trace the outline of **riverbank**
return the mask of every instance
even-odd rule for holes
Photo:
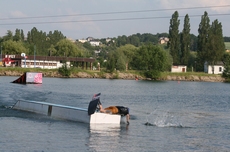
[[[70,75],[70,78],[93,78],[112,79],[118,79],[137,80],[152,80],[148,78],[146,78],[138,74],[125,72],[107,73],[96,71],[78,71],[80,72],[75,72]],[[204,74],[206,75],[201,75],[194,73],[186,73],[186,75],[183,73],[167,73],[163,75],[159,80],[166,81],[194,81],[213,82],[223,82],[226,80],[220,76],[222,75],[212,75]],[[43,77],[50,77],[65,78],[56,70],[40,70],[33,71],[35,70],[30,70],[30,72],[41,72],[43,73]],[[0,76],[20,76],[26,71],[13,70],[5,69],[7,70],[1,69],[0,72]]]

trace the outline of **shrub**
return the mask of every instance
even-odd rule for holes
[[[67,65],[65,62],[62,67],[58,69],[58,71],[61,75],[66,77],[70,77],[71,73],[71,69],[67,67]]]
[[[156,80],[160,78],[161,74],[159,71],[152,70],[150,71],[146,71],[145,70],[144,75],[146,78],[150,78]]]

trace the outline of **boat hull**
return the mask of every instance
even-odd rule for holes
[[[24,100],[18,100],[13,107],[13,109],[15,109],[32,112],[46,115],[50,116],[54,118],[62,119],[67,120],[80,122],[94,124],[120,124],[121,122],[121,117],[120,115],[116,115],[103,113],[97,112],[91,115],[88,115],[88,111],[87,109],[69,106],[62,105],[49,103],[45,102],[34,101]]]

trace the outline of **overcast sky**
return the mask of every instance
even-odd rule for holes
[[[217,19],[222,23],[224,36],[230,36],[230,0],[194,0],[190,1],[186,0],[0,0],[0,37],[6,35],[8,29],[15,33],[16,28],[23,30],[25,35],[35,26],[39,31],[47,32],[56,30],[60,31],[69,38],[76,39],[80,39],[90,37],[98,38],[117,37],[123,35],[127,36],[138,33],[142,34],[147,33],[155,34],[159,33],[168,32],[169,28],[169,24],[172,14],[177,10],[180,16],[180,31],[182,30],[184,22],[184,17],[187,13],[190,17],[191,33],[197,35],[198,27],[205,10],[208,12],[211,22]]]

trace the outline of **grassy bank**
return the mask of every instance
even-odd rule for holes
[[[26,72],[41,72],[47,77],[63,77],[63,75],[59,73],[58,69],[47,69],[33,68],[7,67],[1,67],[0,70],[1,75],[21,75]],[[203,72],[192,72],[180,73],[162,72],[159,79],[163,80],[167,80],[168,77],[178,77],[178,78],[182,77],[186,79],[187,78],[188,79],[195,76],[196,77],[220,77],[221,75],[208,74]],[[71,69],[71,77],[78,77],[79,75],[79,73],[85,73],[89,76],[95,77],[96,74],[98,78],[106,78],[106,75],[112,73],[106,73],[106,71],[100,71],[84,70],[80,68],[75,68]],[[124,72],[114,72],[112,78],[115,79],[120,79],[118,78],[126,79],[132,78],[137,76],[137,77],[145,79],[144,75],[143,77],[143,72],[134,70],[129,70],[131,71]],[[126,74],[125,77],[121,77],[117,76],[120,75],[122,73],[123,75]]]
[[[58,69],[47,69],[33,68],[29,68],[11,67],[1,67],[0,70],[0,72],[4,72],[7,71],[23,73],[26,72],[40,72],[44,73],[51,72],[58,72]],[[198,76],[221,76],[219,75],[214,75],[216,74],[211,75],[203,72],[193,72],[179,73],[163,72],[160,77],[163,78],[167,77],[168,76],[182,76],[186,77],[191,75]],[[107,72],[103,71],[99,71],[95,70],[96,71],[88,70],[84,70],[79,68],[75,68],[71,70],[72,75],[73,74],[75,74],[79,72],[85,72],[91,75],[93,75],[95,73],[102,74]],[[143,76],[141,71],[131,70],[127,71],[121,73],[130,73],[130,74]]]
[[[220,75],[213,74],[209,74],[202,72],[189,72],[183,73],[185,72],[181,73],[175,73],[167,72],[163,72],[162,74],[161,72],[161,77],[164,78],[168,76],[180,76],[187,77],[191,76],[191,75],[200,77],[201,76],[215,76],[219,77]]]

